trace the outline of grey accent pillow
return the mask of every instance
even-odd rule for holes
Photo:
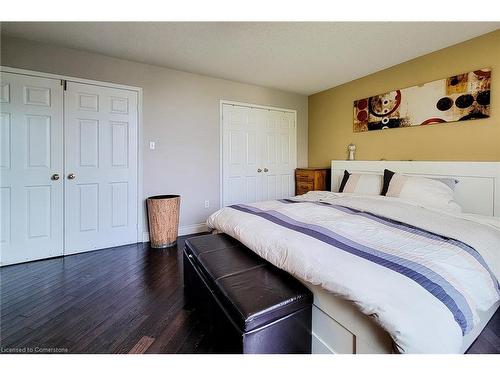
[[[452,178],[431,178],[434,180],[439,181],[443,183],[453,190],[455,190],[456,185],[458,184],[459,180]]]

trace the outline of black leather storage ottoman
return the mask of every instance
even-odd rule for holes
[[[217,351],[227,353],[311,353],[312,294],[308,289],[286,272],[280,270],[258,256],[236,240],[224,234],[193,237],[187,240],[184,251],[184,281],[186,296],[190,302],[205,312],[213,327],[217,343]]]

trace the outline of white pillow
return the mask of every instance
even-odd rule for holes
[[[383,183],[383,176],[375,174],[360,174],[354,173],[350,174],[345,170],[344,179],[347,179],[341,192],[346,193],[350,193],[362,195],[380,195],[382,189]]]
[[[390,180],[386,196],[391,197],[397,197],[411,201],[421,205],[446,211],[457,213],[461,213],[461,208],[454,200],[454,192],[447,184],[441,181],[424,177],[408,176],[399,173],[395,173]]]

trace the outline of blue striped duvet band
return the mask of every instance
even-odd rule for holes
[[[411,225],[406,224],[390,219],[382,217],[377,215],[341,205],[337,205],[326,202],[318,201],[320,202],[299,201],[291,199],[281,199],[277,201],[287,204],[292,203],[310,203],[333,208],[349,214],[361,216],[378,222],[385,225],[410,233],[434,240],[448,243],[465,251],[471,255],[489,274],[495,286],[495,289],[500,297],[500,284],[489,267],[486,263],[481,255],[472,247],[460,241],[433,233]]]

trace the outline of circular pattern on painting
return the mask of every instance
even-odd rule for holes
[[[476,100],[478,104],[483,105],[489,105],[490,103],[490,92],[489,90],[487,91],[482,91],[477,94]]]
[[[371,97],[369,99],[368,109],[371,114],[377,117],[381,117],[388,116],[398,109],[400,105],[401,101],[401,94],[400,90],[395,91],[384,94]]]
[[[452,76],[454,77],[450,77],[449,82],[451,86],[455,86],[459,84],[460,82],[460,78],[457,76]]]
[[[460,96],[455,100],[455,105],[459,108],[464,109],[469,107],[473,104],[474,100],[473,96],[469,94],[465,94]]]
[[[357,119],[361,122],[363,122],[367,120],[368,118],[368,112],[366,111],[359,111],[357,115]]]
[[[479,77],[482,77],[487,78],[491,76],[491,70],[489,69],[485,69],[487,70],[478,70],[474,71],[474,74]]]
[[[451,98],[447,97],[442,97],[444,98],[439,99],[436,105],[437,109],[441,111],[446,111],[450,109],[453,105],[453,101]]]
[[[431,118],[422,122],[421,125],[429,125],[441,123],[445,123],[446,121],[440,118]]]
[[[358,101],[357,102],[357,106],[358,110],[365,110],[363,109],[367,108],[368,104],[368,100],[366,99],[362,99]]]

